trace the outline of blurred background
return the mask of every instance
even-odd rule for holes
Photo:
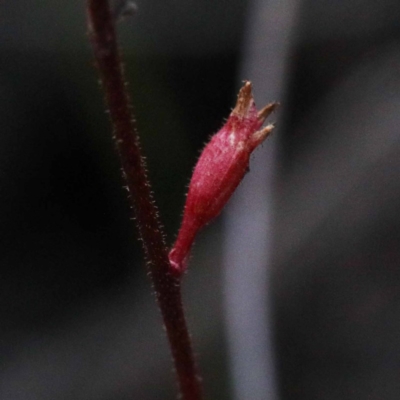
[[[277,99],[283,105],[272,118],[278,124],[274,135],[252,156],[250,172],[221,217],[199,235],[184,284],[185,300],[190,328],[203,376],[206,399],[307,400],[397,400],[400,395],[400,75],[400,2],[393,0],[267,0],[225,1],[137,0],[137,14],[119,23],[120,42],[125,54],[125,66],[156,199],[171,245],[179,226],[185,191],[198,154],[209,135],[217,131],[229,114],[242,80],[252,80],[258,106]],[[176,399],[176,389],[168,347],[145,268],[123,185],[86,33],[84,1],[11,1],[0,4],[0,321],[0,398],[4,400],[79,400]]]

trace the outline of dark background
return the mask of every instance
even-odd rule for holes
[[[0,4],[0,398],[5,400],[40,399],[174,399],[175,389],[170,358],[127,201],[86,34],[84,1],[14,1]],[[256,93],[263,102],[278,100],[283,104],[278,114],[276,175],[274,182],[274,233],[270,269],[271,322],[278,397],[283,400],[318,399],[396,400],[400,395],[400,180],[400,50],[400,2],[392,0],[316,1],[298,1],[293,29],[288,42],[283,96],[277,100],[266,93]],[[137,14],[119,24],[126,69],[154,192],[170,244],[178,228],[187,183],[198,153],[209,135],[217,131],[233,106],[240,81],[254,77],[245,75],[245,39],[258,3],[249,1],[168,1],[139,0]],[[224,231],[224,215],[201,235],[194,250],[191,268],[184,285],[189,321],[201,366],[207,398],[226,399],[235,397],[224,325],[224,279],[220,269]],[[274,37],[258,37],[267,47]],[[273,10],[275,1],[265,1]]]

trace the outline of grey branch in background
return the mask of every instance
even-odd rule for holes
[[[279,133],[279,122],[274,134],[255,155],[251,162],[251,170],[232,200],[227,211],[224,254],[224,285],[226,325],[231,363],[234,399],[273,400],[278,398],[275,377],[274,359],[269,314],[268,285],[271,235],[272,213],[274,190],[273,184],[275,168],[276,146],[276,137]],[[285,92],[287,61],[291,48],[291,38],[296,25],[300,1],[256,1],[252,1],[247,26],[247,33],[244,44],[244,59],[241,71],[240,79],[250,79],[254,85],[256,103],[284,99]]]

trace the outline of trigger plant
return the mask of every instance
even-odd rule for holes
[[[120,160],[141,241],[142,242],[154,292],[160,309],[173,358],[181,400],[203,400],[201,384],[182,305],[181,286],[182,273],[185,271],[191,246],[198,230],[219,214],[247,171],[251,152],[268,136],[273,128],[272,124],[262,128],[265,120],[277,105],[272,103],[258,111],[253,100],[251,82],[246,82],[240,91],[236,105],[225,124],[205,148],[195,168],[187,197],[182,224],[174,247],[169,251],[164,240],[165,236],[159,218],[158,212],[152,197],[145,164],[141,151],[132,107],[126,87],[121,60],[116,38],[115,25],[115,17],[108,0],[87,0],[88,31],[101,83],[113,130],[113,137]]]
[[[204,149],[197,163],[192,176],[185,206],[183,219],[176,242],[169,255],[172,271],[176,274],[181,274],[185,271],[191,246],[198,231],[219,214],[249,169],[249,158],[253,150],[266,139],[273,129],[272,123],[261,129],[263,123],[276,107],[278,103],[271,103],[257,112],[252,94],[252,87],[250,82],[245,82],[239,93],[237,103],[224,126],[211,139]]]

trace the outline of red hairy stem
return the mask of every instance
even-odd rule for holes
[[[271,103],[257,112],[252,94],[252,87],[250,82],[245,82],[239,93],[237,103],[224,126],[212,138],[203,151],[195,167],[191,180],[185,206],[183,220],[174,246],[170,252],[169,257],[173,273],[179,276],[186,270],[189,252],[197,232],[205,225],[218,215],[240,183],[249,167],[249,160],[251,152],[269,135],[273,128],[271,124],[260,130],[265,120],[276,107],[278,103]]]
[[[140,149],[135,121],[132,115],[132,109],[128,95],[125,88],[120,56],[117,45],[114,23],[107,0],[87,0],[89,34],[113,128],[113,135],[121,162],[123,172],[130,194],[130,200],[134,209],[137,224],[149,266],[149,270],[157,300],[162,314],[173,357],[182,400],[201,400],[202,396],[200,383],[182,306],[180,280],[170,272],[170,268],[167,251],[156,207],[153,202],[144,162]]]

